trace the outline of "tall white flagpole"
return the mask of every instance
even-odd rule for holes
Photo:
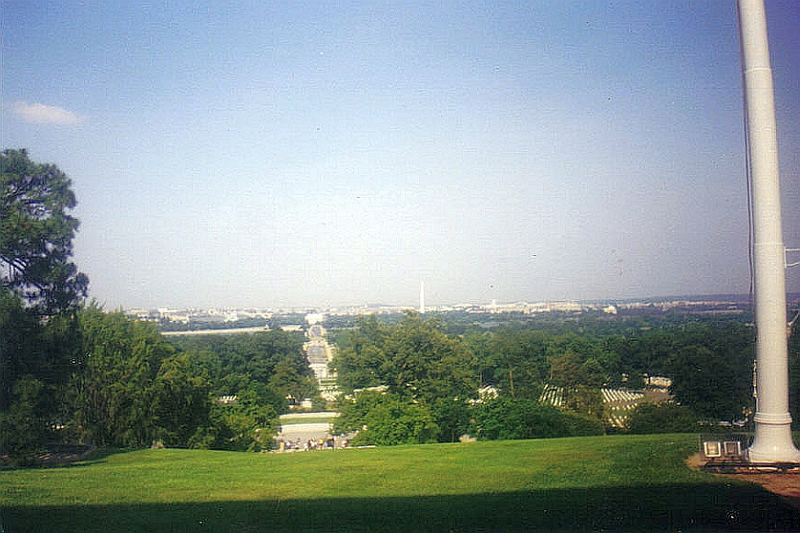
[[[754,442],[746,452],[748,461],[752,463],[769,463],[800,462],[800,453],[793,444],[791,434],[791,418],[788,407],[788,360],[785,282],[786,252],[782,238],[781,210],[778,155],[773,81],[770,63],[764,0],[737,0],[742,53],[748,157],[753,209],[756,343],[757,372],[756,379],[757,392]]]

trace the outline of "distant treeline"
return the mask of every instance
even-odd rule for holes
[[[461,435],[536,435],[532,420],[540,420],[540,430],[556,422],[542,422],[548,408],[537,403],[546,384],[564,388],[566,398],[560,412],[597,421],[605,421],[600,387],[644,388],[644,376],[664,376],[672,379],[673,402],[656,410],[647,405],[631,417],[632,430],[699,430],[698,422],[745,421],[751,417],[754,404],[752,395],[754,328],[739,317],[684,316],[640,317],[635,320],[591,315],[548,317],[548,323],[517,322],[491,328],[451,320],[451,315],[426,317],[410,312],[398,322],[386,323],[373,316],[359,318],[355,328],[340,330],[334,334],[339,349],[334,360],[341,388],[350,397],[342,402],[338,429],[343,432],[367,427],[359,439],[366,441],[454,440]],[[800,356],[797,334],[791,343],[792,389],[797,392]],[[489,386],[499,395],[496,400],[477,398],[476,390]],[[406,419],[407,430],[402,433],[392,419]],[[376,434],[375,427],[386,428],[394,437]],[[792,393],[792,411],[798,413],[797,395]],[[572,426],[582,435],[593,426]],[[571,425],[562,419],[559,423],[563,433]],[[486,416],[495,421],[490,432]]]

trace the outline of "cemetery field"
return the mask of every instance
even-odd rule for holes
[[[0,471],[0,503],[4,532],[179,532],[330,531],[367,532],[421,531],[444,532],[473,531],[618,531],[799,530],[800,512],[760,487],[690,470],[683,461],[698,449],[697,435],[619,436],[524,441],[488,442],[268,454],[161,449],[106,454],[71,466]]]

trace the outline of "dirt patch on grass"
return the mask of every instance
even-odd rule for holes
[[[727,473],[715,473],[716,476],[739,480],[760,485],[768,491],[779,496],[793,507],[800,510],[800,473],[794,472],[777,473],[752,471],[753,472]],[[686,459],[686,464],[691,468],[699,471],[705,463],[701,454],[697,453]]]

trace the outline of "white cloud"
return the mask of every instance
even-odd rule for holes
[[[31,123],[46,124],[69,125],[80,123],[85,118],[73,112],[59,107],[49,106],[39,103],[29,103],[20,101],[11,104],[11,108],[12,112],[20,117],[25,121]]]

